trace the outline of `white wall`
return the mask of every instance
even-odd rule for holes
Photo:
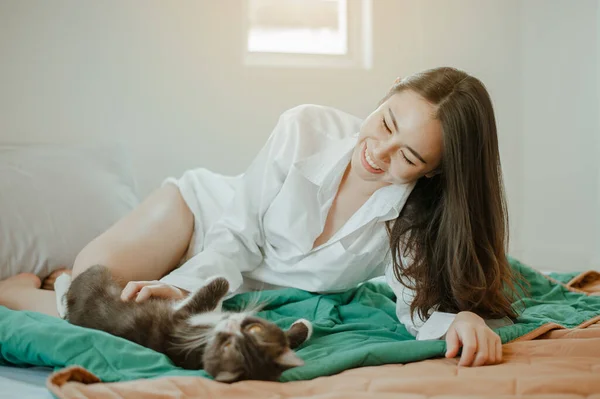
[[[127,1],[111,0],[96,2],[26,0],[0,3],[0,142],[63,142],[118,139],[131,144],[142,195],[149,193],[165,176],[181,174],[187,168],[202,166],[224,173],[241,173],[270,132],[281,110],[306,102],[335,106],[360,116],[366,116],[396,77],[438,65],[453,65],[471,72],[485,83],[494,99],[511,217],[512,253],[539,267],[580,269],[591,266],[596,241],[600,241],[600,172],[595,162],[600,150],[598,139],[598,69],[598,1],[488,0],[421,1],[401,0],[374,0],[374,68],[370,70],[248,68],[241,65],[243,0]],[[580,155],[568,164],[561,163],[562,157]]]
[[[47,1],[0,2],[0,88],[0,132],[3,141],[64,141],[118,138],[133,145],[142,193],[146,193],[158,184],[164,176],[181,173],[187,168],[206,166],[223,173],[237,173],[242,171],[264,142],[282,111],[300,103],[308,102],[335,106],[365,117],[398,74],[411,72],[415,45],[411,37],[416,29],[408,23],[397,24],[397,15],[405,15],[407,22],[414,6],[408,1],[378,0],[373,16],[384,25],[375,26],[375,66],[371,71],[357,70],[266,68],[247,68],[241,65],[242,43],[242,0],[130,1],[81,2],[72,0]]]
[[[598,137],[600,130],[597,113],[599,108],[598,94],[597,1],[557,1],[531,0],[522,3],[522,123],[522,205],[520,218],[523,222],[521,234],[521,258],[540,267],[555,269],[578,269],[592,266],[597,244],[596,237],[600,198],[598,194]]]

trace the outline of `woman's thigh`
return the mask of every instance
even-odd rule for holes
[[[74,277],[93,265],[101,264],[110,268],[114,275],[126,281],[158,280],[178,266],[190,243],[194,227],[194,217],[176,185],[167,183],[154,192],[129,214],[120,220],[86,246],[78,255],[74,263],[73,272]]]

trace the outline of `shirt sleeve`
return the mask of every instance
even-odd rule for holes
[[[398,319],[406,328],[411,335],[415,336],[416,340],[435,340],[444,339],[447,332],[450,326],[456,317],[456,313],[448,313],[434,310],[425,321],[415,311],[411,317],[410,307],[415,295],[414,291],[406,287],[398,281],[393,271],[393,266],[391,261],[386,268],[385,276],[388,284],[392,289],[396,296],[396,314]],[[513,324],[511,319],[506,317],[501,319],[486,319],[485,322],[491,328],[498,328],[504,326]]]
[[[394,273],[391,260],[386,267],[385,275],[386,281],[395,294],[396,296],[396,315],[400,323],[404,325],[409,333],[417,338],[421,328],[425,325],[425,320],[421,319],[416,311],[413,318],[410,311],[410,307],[415,295],[414,291],[408,288],[398,281]]]
[[[259,266],[263,258],[261,247],[264,246],[265,240],[262,223],[264,213],[281,188],[289,170],[297,138],[298,124],[291,119],[289,110],[281,116],[274,130],[264,146],[243,175],[235,190],[233,198],[223,211],[223,216],[213,224],[206,234],[204,244],[204,249],[159,281],[187,290],[191,292],[203,286],[216,277],[222,277],[228,280],[232,293],[243,284],[242,272],[252,271]]]

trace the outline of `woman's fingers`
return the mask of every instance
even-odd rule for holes
[[[152,286],[143,286],[139,291],[135,299],[136,302],[141,302],[151,297],[152,295]]]
[[[470,328],[463,328],[459,333],[459,338],[461,339],[463,347],[461,357],[459,362],[459,366],[470,366],[473,362],[475,358],[478,348],[478,343],[476,334],[474,329]]]
[[[121,294],[121,300],[126,301],[131,300],[137,293],[141,287],[141,282],[128,282]]]
[[[500,337],[486,325],[483,319],[476,315],[470,312],[460,312],[448,330],[446,337],[446,357],[451,358],[457,355],[462,345],[462,353],[458,365],[461,366],[482,366],[488,364],[496,364],[502,362],[502,345]]]
[[[502,342],[499,336],[498,336],[495,347],[496,349],[496,364],[498,364],[502,362],[503,353],[502,346]]]
[[[488,337],[487,344],[487,352],[488,350],[487,363],[485,364],[496,364],[496,340],[494,336],[493,335]]]
[[[156,281],[132,281],[127,283],[121,294],[121,300],[126,301],[133,299],[144,286],[156,284]]]
[[[460,347],[460,341],[457,333],[455,328],[450,328],[446,335],[446,344],[447,350],[445,356],[447,358],[454,358],[458,354]]]
[[[488,361],[489,353],[488,337],[486,333],[487,333],[488,327],[479,328],[475,329],[475,332],[477,339],[478,346],[475,358],[471,365],[476,367],[485,365]]]
[[[150,298],[151,297],[157,297],[171,299],[181,299],[182,295],[180,291],[173,287],[168,285],[162,284],[157,284],[155,285],[148,285],[143,287],[139,292],[136,299],[136,302],[141,302]]]

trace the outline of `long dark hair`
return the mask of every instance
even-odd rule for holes
[[[444,67],[429,70],[413,75],[394,84],[385,99],[402,90],[412,90],[436,107],[435,118],[440,121],[443,133],[443,148],[442,163],[433,177],[423,177],[418,180],[398,218],[387,223],[395,275],[401,283],[416,292],[410,311],[416,312],[424,319],[437,304],[439,310],[449,312],[472,311],[484,317],[516,317],[512,304],[516,280],[506,256],[508,237],[508,218],[499,153],[495,118],[491,98],[482,82],[462,71],[452,68]]]

